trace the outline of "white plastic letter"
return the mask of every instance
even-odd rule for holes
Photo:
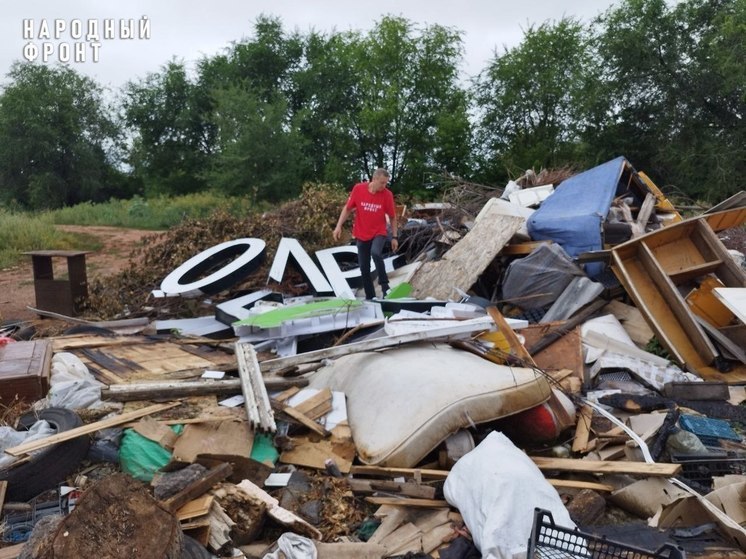
[[[333,292],[332,287],[318,267],[305,250],[296,239],[288,238],[283,237],[280,241],[268,276],[279,283],[281,282],[288,262],[288,258],[292,255],[300,273],[301,273],[306,281],[310,283],[313,290],[316,294],[324,294]]]
[[[246,238],[226,242],[216,245],[202,252],[188,260],[167,276],[161,283],[161,290],[168,295],[180,295],[184,297],[196,297],[206,294],[212,294],[217,293],[235,284],[256,270],[264,260],[266,244],[263,240],[255,238]],[[223,262],[227,263],[204,278],[202,274],[213,269]]]

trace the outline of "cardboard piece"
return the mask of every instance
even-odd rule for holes
[[[174,446],[173,459],[188,462],[194,462],[198,455],[205,454],[231,455],[249,457],[253,443],[253,433],[250,429],[247,422],[235,420],[225,420],[223,421],[188,424]]]
[[[349,473],[351,466],[356,454],[356,449],[351,436],[349,426],[341,425],[332,430],[331,439],[320,439],[312,435],[305,437],[292,437],[293,448],[282,453],[280,457],[280,461],[287,464],[291,464],[325,470],[325,461],[330,458],[334,460],[342,473]]]
[[[172,450],[178,438],[178,434],[168,427],[149,416],[143,418],[133,426],[133,430],[142,436],[150,440],[155,442],[164,448]]]
[[[688,496],[688,493],[677,487],[667,480],[662,478],[648,478],[633,483],[612,493],[609,498],[617,506],[641,518],[647,519],[653,516],[661,507],[669,505],[678,499]]]

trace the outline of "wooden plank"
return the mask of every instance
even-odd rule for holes
[[[569,480],[553,479],[547,478],[547,481],[553,486],[559,488],[586,489],[591,489],[597,491],[610,492],[615,490],[616,488],[611,485],[593,482],[589,482],[574,480]]]
[[[250,424],[255,428],[274,433],[276,428],[272,407],[259,365],[256,352],[252,344],[236,342],[235,351],[237,359],[239,376],[246,409]]]
[[[280,402],[278,402],[271,400],[272,409],[284,413],[288,416],[302,425],[324,437],[328,436],[330,433],[325,428],[315,421],[312,420],[292,407]]]
[[[612,473],[636,475],[675,477],[682,468],[681,464],[671,464],[657,463],[649,464],[641,462],[623,462],[587,460],[581,460],[566,458],[530,457],[540,470],[554,470],[591,473]]]
[[[559,338],[554,342],[540,351],[532,353],[532,357],[537,366],[549,374],[560,383],[567,376],[555,377],[559,370],[568,371],[582,382],[584,366],[583,350],[579,327],[575,327]],[[531,348],[539,342],[544,336],[553,332],[562,327],[562,323],[548,323],[550,324],[530,325],[520,330],[520,334],[525,340],[524,344],[525,348]]]
[[[385,497],[366,497],[365,500],[372,504],[381,505],[404,506],[422,508],[441,508],[450,506],[448,502],[444,500],[424,499]]]
[[[520,359],[526,367],[537,367],[535,362],[518,337],[497,308],[493,306],[489,306],[485,309],[495,323],[498,329],[506,339],[510,347],[511,353]]]
[[[46,438],[26,443],[5,449],[5,452],[14,456],[18,456],[65,441],[69,440],[107,428],[120,425],[136,419],[170,409],[181,405],[180,401],[171,403],[151,405],[147,407],[86,425],[56,434]]]
[[[329,388],[325,388],[309,398],[298,404],[292,407],[310,419],[315,420],[330,412],[332,408],[332,393]]]
[[[2,511],[2,509],[5,503],[5,499],[7,490],[8,482],[7,480],[4,480],[0,481],[0,511]]]
[[[208,514],[214,499],[214,496],[210,494],[205,494],[188,502],[177,510],[176,513],[177,518],[181,521],[197,518]]]
[[[21,543],[0,549],[0,559],[17,559],[20,555],[25,543]]]
[[[469,290],[502,249],[526,221],[523,217],[503,215],[500,207],[496,205],[487,209],[471,230],[459,241],[438,261],[424,263],[413,276],[410,282],[413,287],[413,297],[424,298],[428,296],[443,300],[454,297],[454,288],[459,288],[465,291]]]
[[[223,463],[210,470],[202,477],[189,484],[179,492],[172,496],[162,502],[163,506],[168,510],[174,512],[178,510],[193,499],[204,494],[214,485],[230,476],[232,472],[232,465],[228,463]]]
[[[580,410],[576,427],[572,448],[573,452],[587,452],[590,432],[591,420],[592,422],[593,409],[591,406],[585,405]]]
[[[504,256],[514,256],[527,255],[540,246],[544,244],[550,244],[554,241],[542,240],[544,241],[532,241],[520,243],[508,244],[502,248],[500,254]]]
[[[172,399],[192,396],[214,394],[234,394],[241,391],[241,379],[226,379],[224,380],[206,380],[184,381],[156,382],[118,384],[102,389],[102,399],[124,402],[131,401],[141,401],[165,398]],[[308,385],[308,379],[301,378],[287,379],[281,377],[263,376],[264,383],[268,390],[280,390],[290,387],[301,387]]]
[[[263,361],[260,365],[263,373],[270,373],[297,365],[319,361],[326,358],[333,358],[345,355],[394,347],[416,342],[441,340],[446,342],[452,339],[460,339],[491,328],[492,321],[475,321],[477,322],[466,321],[462,323],[394,336],[390,336],[307,352],[293,356]]]
[[[405,523],[381,541],[379,544],[386,548],[388,552],[391,556],[403,554],[409,551],[415,552],[421,550],[421,532],[416,526],[411,523]]]
[[[352,466],[350,471],[353,475],[374,476],[397,477],[401,476],[405,477],[426,479],[445,480],[450,472],[446,470],[403,468],[395,468],[372,466]]]
[[[358,493],[372,493],[379,491],[398,494],[409,497],[433,499],[435,495],[435,487],[429,486],[425,486],[414,483],[401,483],[393,481],[358,479],[349,479],[348,482],[352,491]]]

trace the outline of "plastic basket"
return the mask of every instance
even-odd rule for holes
[[[649,551],[609,540],[604,537],[600,537],[574,529],[564,528],[556,525],[550,512],[542,509],[537,508],[534,512],[534,521],[528,544],[527,559],[685,559],[686,555],[682,548],[669,544],[665,544],[655,551]]]
[[[727,421],[692,415],[682,414],[679,419],[679,423],[682,428],[698,436],[703,443],[708,446],[717,446],[719,439],[724,439],[737,441],[741,441],[741,437],[735,432]]]
[[[746,475],[746,456],[742,453],[729,452],[720,450],[716,450],[705,454],[671,454],[671,463],[682,464],[682,469],[678,477],[682,478],[686,481],[693,482],[707,488],[711,488],[713,481],[713,477],[728,475]]]

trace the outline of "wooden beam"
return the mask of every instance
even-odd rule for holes
[[[474,333],[490,329],[491,321],[486,321],[475,322],[467,321],[457,324],[394,336],[390,336],[342,345],[304,353],[292,356],[264,361],[260,365],[263,373],[271,373],[284,368],[317,361],[327,358],[333,358],[345,355],[394,347],[411,343],[426,341],[448,341],[470,336]]]
[[[224,480],[231,475],[233,469],[231,463],[223,463],[208,471],[203,477],[192,482],[179,492],[163,501],[162,502],[163,506],[168,510],[175,513],[179,509],[187,503],[205,493],[217,483]]]
[[[383,480],[359,479],[349,479],[348,482],[352,491],[358,493],[373,493],[379,491],[398,494],[404,496],[418,498],[433,499],[435,495],[435,487],[429,486],[425,486],[414,483],[401,483],[393,481]]]
[[[553,479],[547,478],[547,480],[553,487],[562,488],[585,489],[591,489],[597,491],[611,492],[615,490],[615,487],[611,485],[599,483],[573,480],[569,480]]]
[[[498,329],[506,339],[510,347],[512,354],[520,359],[524,363],[526,367],[537,367],[531,355],[526,349],[518,337],[497,308],[493,306],[489,306],[485,309],[495,323]]]
[[[450,506],[448,502],[444,500],[422,499],[399,498],[395,497],[366,497],[365,500],[370,503],[377,505],[383,505],[404,506],[424,508],[446,508]]]
[[[274,410],[285,414],[302,425],[324,437],[330,436],[330,432],[318,423],[309,418],[294,408],[283,403],[271,399],[271,405]]]
[[[145,416],[167,410],[181,405],[180,402],[169,403],[152,405],[142,409],[130,412],[62,432],[43,439],[36,440],[13,447],[5,449],[5,452],[14,456],[20,456],[36,450],[50,446],[57,443],[69,440],[107,428],[120,425]]]
[[[372,476],[398,477],[400,476],[416,478],[418,476],[423,479],[429,479],[444,480],[450,472],[446,470],[403,468],[396,468],[372,466],[352,466],[350,471],[353,475]]]
[[[560,458],[530,457],[540,470],[557,470],[590,473],[608,473],[652,476],[675,477],[680,471],[683,465],[679,464],[656,463],[650,464],[640,462],[603,461]]]
[[[273,433],[276,432],[276,425],[269,397],[262,376],[255,349],[251,343],[244,343],[236,342],[235,351],[238,364],[239,377],[241,381],[241,386],[249,421],[254,428]]]
[[[234,378],[223,380],[213,380],[158,382],[116,384],[102,389],[102,399],[122,402],[150,400],[161,398],[174,399],[195,396],[202,396],[210,394],[222,395],[239,393],[241,389],[241,379]],[[300,387],[307,386],[309,380],[301,378],[290,379],[264,376],[264,383],[268,390],[281,390],[293,387]]]

